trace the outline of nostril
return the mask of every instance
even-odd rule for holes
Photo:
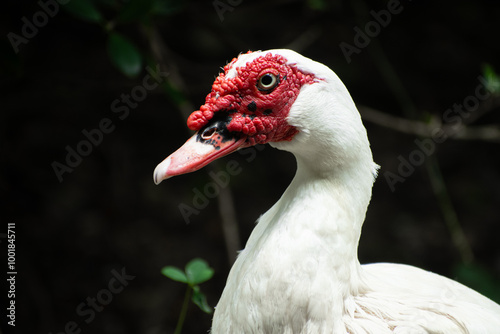
[[[216,127],[212,127],[203,131],[202,135],[201,133],[201,138],[205,140],[210,139],[216,132],[217,128]]]

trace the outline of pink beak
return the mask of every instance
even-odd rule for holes
[[[193,172],[207,165],[211,162],[215,160],[231,153],[242,147],[246,141],[246,137],[225,139],[222,135],[217,132],[213,132],[209,137],[204,137],[198,131],[182,146],[159,164],[154,171],[154,181],[157,185],[164,180],[177,175]]]

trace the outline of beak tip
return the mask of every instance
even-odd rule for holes
[[[153,175],[153,179],[155,184],[158,185],[164,180],[169,178],[170,177],[167,172],[171,161],[170,156],[163,161],[159,164],[157,166],[154,171]]]
[[[158,175],[155,173],[153,177],[155,185],[159,185],[162,181],[163,180],[158,180]]]

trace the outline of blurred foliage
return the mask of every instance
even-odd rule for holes
[[[139,48],[127,37],[115,31],[121,26],[129,24],[137,24],[145,27],[150,26],[155,17],[164,17],[172,15],[181,10],[184,2],[180,0],[136,0],[122,1],[100,0],[73,0],[63,7],[66,10],[77,18],[92,24],[93,23],[102,26],[106,33],[108,34],[107,45],[108,52],[111,62],[125,75],[132,78],[136,77],[142,70],[143,57]],[[110,19],[106,19],[104,12],[110,12]]]
[[[499,282],[498,278],[492,275],[491,271],[477,264],[464,264],[462,263],[455,266],[455,279],[460,282],[469,287],[488,297],[500,305],[500,295]]]
[[[500,78],[493,68],[490,64],[484,64],[483,67],[483,75],[485,78],[487,83],[486,88],[486,89],[494,94],[499,95],[500,95]]]
[[[87,0],[72,0],[62,8],[64,8],[73,15],[78,18],[91,23],[96,23],[100,24],[104,21],[104,17],[102,16],[100,12],[94,4],[93,1]]]
[[[142,68],[142,59],[141,55],[139,51],[128,39],[121,35],[115,32],[110,32],[108,39],[108,51],[111,59],[115,66],[120,70],[126,75],[130,77],[135,77],[141,72]]]

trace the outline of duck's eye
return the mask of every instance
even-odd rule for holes
[[[279,82],[279,80],[277,76],[271,73],[266,73],[260,77],[257,83],[257,87],[260,91],[265,92],[269,92],[275,88]]]

